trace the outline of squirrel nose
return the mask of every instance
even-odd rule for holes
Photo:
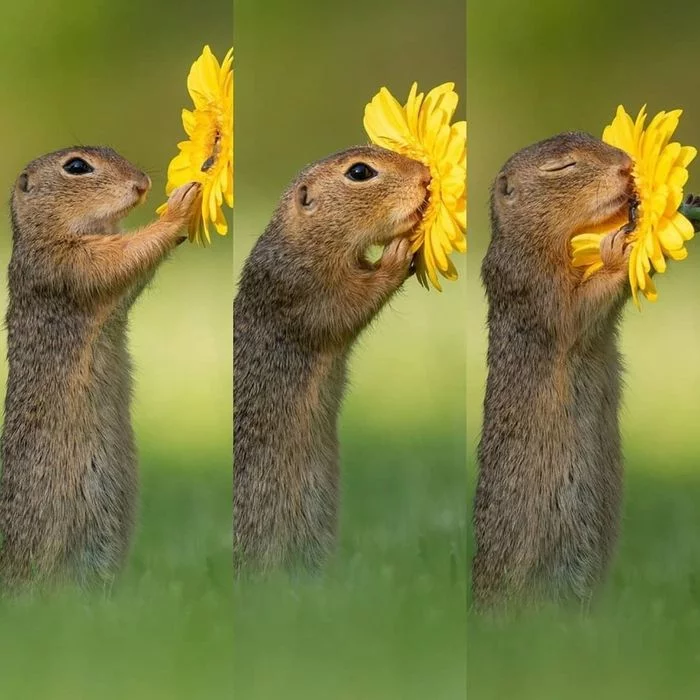
[[[624,158],[622,163],[619,168],[619,173],[624,176],[628,176],[631,175],[633,168],[633,162],[631,158],[626,154],[624,154]]]
[[[426,187],[430,184],[432,178],[431,177],[430,169],[426,166],[422,166],[421,177],[420,183]]]
[[[150,178],[148,175],[142,174],[140,178],[133,184],[134,190],[141,196],[145,195],[151,188],[152,183]]]

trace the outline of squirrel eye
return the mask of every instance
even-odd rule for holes
[[[94,168],[81,158],[76,157],[71,159],[63,165],[63,170],[72,175],[81,175],[90,173],[94,171]]]
[[[577,163],[572,157],[568,159],[564,160],[549,161],[540,166],[540,170],[547,172],[559,172],[571,168],[575,167]]]
[[[350,180],[358,182],[365,181],[374,177],[377,175],[377,171],[376,171],[365,163],[354,163],[344,175]]]

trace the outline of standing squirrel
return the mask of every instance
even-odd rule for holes
[[[408,277],[413,257],[407,235],[418,225],[428,194],[429,170],[420,163],[379,147],[358,147],[335,154],[306,168],[285,192],[272,219],[245,263],[234,307],[234,560],[236,567],[263,570],[279,567],[316,569],[323,563],[335,543],[338,517],[339,464],[337,422],[345,384],[348,355],[356,339]],[[367,248],[374,244],[387,244],[380,260],[374,264],[367,261]]]
[[[190,182],[171,195],[166,212],[159,220],[129,235],[119,234],[118,221],[144,199],[151,186],[150,178],[109,148],[77,147],[46,154],[30,163],[16,180],[11,203],[13,247],[9,268],[8,349],[9,366],[2,445],[2,475],[0,481],[0,582],[6,586],[35,582],[107,582],[120,567],[128,551],[137,505],[137,462],[130,416],[131,368],[127,345],[127,312],[166,256],[183,238],[178,234],[187,221],[200,186]]]
[[[482,278],[488,301],[488,371],[474,516],[477,551],[473,563],[473,589],[475,604],[482,606],[526,599],[588,599],[605,575],[617,540],[623,483],[618,414],[622,366],[617,348],[618,318],[629,295],[627,235],[635,226],[636,203],[631,172],[634,164],[628,155],[584,133],[564,133],[521,150],[509,159],[495,180],[491,200],[492,238],[482,266]],[[570,262],[572,236],[611,221],[610,229],[625,225],[604,237],[600,253],[605,266],[586,281]]]

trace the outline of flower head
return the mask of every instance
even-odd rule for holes
[[[421,162],[429,168],[431,173],[428,203],[420,222],[411,235],[412,249],[416,254],[416,271],[419,281],[427,288],[429,279],[435,288],[441,289],[436,272],[451,280],[457,279],[457,271],[448,256],[454,251],[466,252],[466,121],[451,123],[458,102],[453,83],[446,83],[433,89],[424,97],[423,93],[417,93],[417,84],[413,83],[406,103],[403,107],[384,86],[365,108],[364,127],[373,143]]]
[[[218,234],[225,235],[229,229],[221,206],[233,207],[233,49],[230,49],[220,64],[207,45],[201,55],[192,66],[187,79],[188,90],[194,104],[194,110],[182,110],[182,123],[188,139],[178,144],[179,152],[170,163],[168,170],[167,195],[179,186],[194,181],[202,184],[198,203],[188,227],[190,241],[210,242],[209,221],[213,224]],[[163,204],[158,210],[159,215],[165,211],[167,204]]]
[[[619,106],[614,120],[603,131],[603,141],[628,153],[634,161],[633,177],[638,206],[637,225],[627,238],[631,247],[629,262],[629,279],[634,301],[638,305],[638,291],[651,301],[657,300],[657,293],[650,274],[652,269],[662,274],[666,268],[666,259],[681,260],[688,256],[684,244],[694,236],[694,226],[679,210],[683,197],[683,188],[688,178],[687,167],[697,154],[696,148],[671,141],[682,113],[681,109],[657,113],[645,129],[646,107],[642,107],[635,121]],[[609,231],[594,233],[585,233],[572,238],[573,266],[585,268],[584,279],[603,267],[600,257],[600,243]]]

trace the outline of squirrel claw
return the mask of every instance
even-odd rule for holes
[[[169,197],[166,211],[164,215],[173,220],[179,220],[184,224],[189,218],[201,189],[200,183],[194,182],[190,182],[176,188]]]
[[[628,260],[631,248],[628,244],[627,237],[629,233],[629,226],[625,225],[617,230],[609,234],[602,240],[600,249],[602,262],[606,268],[614,268],[622,266]]]
[[[406,237],[396,237],[387,245],[381,258],[379,269],[395,271],[405,279],[408,275],[413,262],[413,255],[410,242]]]

